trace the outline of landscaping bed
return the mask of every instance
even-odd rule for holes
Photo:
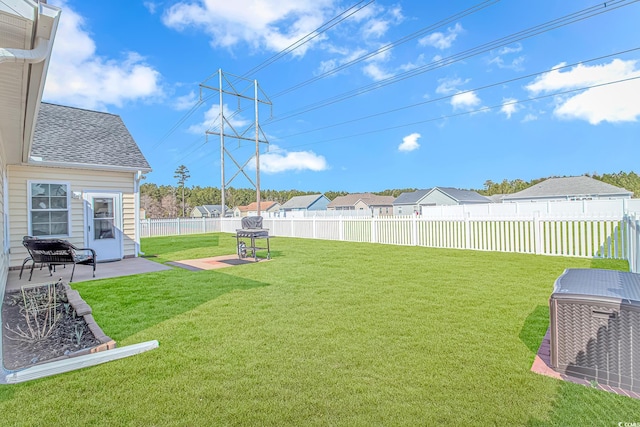
[[[114,342],[104,335],[93,319],[90,307],[80,298],[78,293],[62,282],[54,284],[24,287],[21,291],[6,292],[2,310],[3,330],[3,361],[5,369],[16,370],[47,362],[81,355],[106,349],[115,346]]]

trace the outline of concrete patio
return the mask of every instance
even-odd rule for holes
[[[171,269],[171,267],[142,258],[127,258],[119,261],[98,263],[96,267],[95,278],[92,275],[92,267],[87,265],[77,265],[73,277],[73,283],[92,280],[125,276],[167,270]],[[6,289],[8,291],[15,290],[19,290],[21,286],[28,285],[43,284],[55,282],[60,278],[66,283],[68,283],[73,269],[73,265],[61,266],[57,266],[55,271],[51,277],[46,266],[41,269],[39,265],[35,266],[31,281],[29,281],[31,262],[28,262],[25,266],[21,280],[19,277],[20,269],[9,271]]]

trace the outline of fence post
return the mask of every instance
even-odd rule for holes
[[[418,246],[418,229],[417,224],[418,216],[419,215],[416,214],[412,215],[412,229],[411,240],[412,238],[411,244],[414,246]]]
[[[204,216],[202,218],[202,232],[203,234],[206,233],[206,220]]]
[[[181,235],[181,226],[180,217],[178,217],[177,220],[177,234],[180,235]]]
[[[343,241],[344,239],[344,223],[342,215],[341,216],[340,214],[338,224],[339,222],[339,241]]]
[[[315,214],[314,217],[312,219],[312,236],[314,239],[317,238],[317,233],[316,229],[317,225]]]
[[[375,217],[372,217],[371,220],[371,243],[377,243],[377,232],[376,221]]]
[[[151,237],[151,222],[150,218],[148,218],[146,219],[147,223],[147,237]]]
[[[471,234],[470,219],[471,213],[467,211],[465,216],[464,216],[465,238],[465,249],[470,249],[471,247]]]
[[[540,212],[535,210],[533,218],[534,224],[534,248],[535,254],[542,254],[542,244],[543,230],[541,229]]]

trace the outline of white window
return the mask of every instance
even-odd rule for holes
[[[29,182],[29,234],[36,237],[47,236],[66,237],[70,235],[70,193],[69,184],[56,182]]]

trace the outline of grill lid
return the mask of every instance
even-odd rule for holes
[[[571,294],[588,295],[640,302],[640,274],[612,270],[594,269],[566,269],[564,273],[556,280],[554,288],[554,294]]]

